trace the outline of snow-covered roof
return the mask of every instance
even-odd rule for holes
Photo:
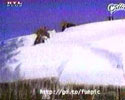
[[[125,65],[125,20],[118,20],[114,21],[99,22],[72,27],[67,29],[63,32],[56,33],[55,31],[50,31],[51,38],[46,41],[43,45],[42,43],[34,46],[33,43],[35,39],[35,34],[24,36],[9,40],[5,42],[5,45],[0,48],[0,63],[1,61],[0,68],[0,82],[16,81],[17,80],[32,79],[52,77],[57,77],[61,83],[66,84],[68,83],[98,85],[108,85],[121,86],[125,86],[125,71],[124,73]]]

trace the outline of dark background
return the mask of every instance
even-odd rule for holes
[[[15,37],[24,35],[31,34],[37,30],[40,26],[46,26],[50,29],[56,29],[56,31],[60,31],[60,23],[63,21],[67,21],[72,22],[77,24],[81,24],[93,22],[102,21],[107,20],[110,14],[107,10],[107,7],[109,3],[125,3],[125,0],[26,0],[19,0],[24,3],[23,4],[22,7],[7,7],[6,5],[6,1],[0,1],[0,41]],[[113,15],[115,19],[118,19],[125,18],[125,11],[120,11],[118,12],[117,12]],[[12,1],[14,0],[10,0],[8,1]]]

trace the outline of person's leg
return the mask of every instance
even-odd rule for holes
[[[41,37],[37,36],[36,41],[35,39],[34,45],[39,44],[41,40]]]

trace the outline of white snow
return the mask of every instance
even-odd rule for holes
[[[69,28],[62,32],[49,31],[51,35],[51,38],[47,40],[45,44],[39,44],[34,46],[33,43],[36,37],[36,35],[35,34],[26,36],[24,36],[17,38],[15,46],[18,45],[15,49],[12,45],[14,39],[13,39],[6,41],[5,46],[6,44],[7,48],[12,48],[12,50],[10,50],[2,56],[5,58],[12,53],[12,57],[11,57],[5,61],[4,62],[4,66],[0,67],[0,82],[14,81],[16,80],[33,79],[40,78],[57,77],[62,84],[72,83],[79,84],[83,84],[104,85],[125,86],[125,71],[124,73],[125,67],[125,31],[125,20],[115,20],[117,21],[112,21],[98,22],[89,24],[81,25],[74,27]],[[23,46],[19,45],[19,44],[23,43]],[[18,42],[21,41],[22,39],[22,43]],[[0,52],[2,52],[1,48]]]

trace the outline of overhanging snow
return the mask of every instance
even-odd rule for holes
[[[111,85],[124,86],[125,84],[124,72],[125,60],[125,24],[124,26],[125,20],[119,20],[115,21],[108,21],[88,24],[76,26],[76,27],[69,28],[63,32],[61,32],[57,33],[53,31],[51,32],[50,30],[51,38],[47,40],[45,44],[41,44],[34,46],[33,47],[33,43],[35,39],[35,35],[33,35],[23,36],[15,39],[16,41],[13,39],[7,41],[4,46],[0,48],[0,53],[2,56],[1,55],[0,62],[4,61],[2,62],[0,69],[0,82],[14,81],[17,80],[31,79],[51,77],[57,77],[61,83],[65,84],[68,83],[84,84],[103,85]],[[6,48],[11,48],[7,50],[6,49]],[[23,43],[23,45],[19,44]]]

